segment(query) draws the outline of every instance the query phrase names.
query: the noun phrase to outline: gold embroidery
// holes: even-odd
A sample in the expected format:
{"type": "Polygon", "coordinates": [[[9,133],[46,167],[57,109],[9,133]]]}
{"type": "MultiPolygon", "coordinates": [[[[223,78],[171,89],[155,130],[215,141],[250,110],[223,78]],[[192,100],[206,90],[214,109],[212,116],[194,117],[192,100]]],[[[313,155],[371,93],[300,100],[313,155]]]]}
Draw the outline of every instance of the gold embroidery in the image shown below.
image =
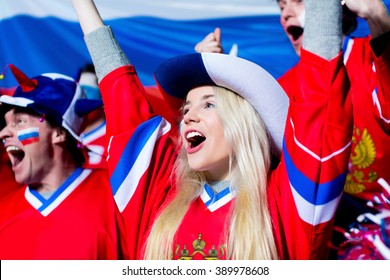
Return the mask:
{"type": "MultiPolygon", "coordinates": [[[[370,134],[368,134],[367,129],[364,129],[363,132],[362,136],[360,140],[355,147],[351,156],[351,160],[353,165],[356,166],[361,169],[369,167],[374,162],[376,155],[376,151],[374,143],[370,134]]],[[[356,138],[354,135],[353,140],[356,144],[356,138]]],[[[359,133],[358,134],[360,135],[360,131],[357,127],[356,129],[359,133]]]]}
{"type": "Polygon", "coordinates": [[[356,144],[351,154],[350,161],[350,169],[346,179],[346,183],[344,189],[346,193],[357,194],[365,190],[365,183],[370,183],[376,181],[378,177],[377,173],[371,170],[368,174],[361,170],[366,168],[370,166],[374,163],[376,156],[376,150],[374,142],[371,135],[368,133],[367,129],[364,129],[362,134],[360,129],[354,126],[354,134],[352,138],[352,143],[356,144]]]}
{"type": "Polygon", "coordinates": [[[180,249],[180,245],[176,245],[175,255],[179,257],[179,260],[191,260],[193,259],[195,255],[201,255],[204,260],[217,260],[221,258],[221,257],[225,255],[225,251],[226,245],[221,245],[218,251],[215,247],[215,245],[212,245],[212,247],[207,253],[203,250],[205,250],[206,243],[202,238],[202,234],[199,234],[197,239],[192,242],[193,251],[191,254],[188,250],[186,245],[183,245],[183,249],[181,251],[180,249]]]}
{"type": "Polygon", "coordinates": [[[205,241],[200,238],[202,238],[202,234],[199,234],[197,240],[193,241],[193,247],[195,251],[195,252],[199,252],[203,254],[204,246],[205,248],[206,243],[205,241]]]}
{"type": "MultiPolygon", "coordinates": [[[[185,244],[183,250],[180,251],[180,255],[181,255],[180,260],[191,260],[192,258],[192,256],[189,256],[189,252],[186,248],[186,246],[185,244]]],[[[178,251],[180,248],[180,247],[178,244],[176,250],[176,255],[179,255],[178,252],[178,251]]]]}

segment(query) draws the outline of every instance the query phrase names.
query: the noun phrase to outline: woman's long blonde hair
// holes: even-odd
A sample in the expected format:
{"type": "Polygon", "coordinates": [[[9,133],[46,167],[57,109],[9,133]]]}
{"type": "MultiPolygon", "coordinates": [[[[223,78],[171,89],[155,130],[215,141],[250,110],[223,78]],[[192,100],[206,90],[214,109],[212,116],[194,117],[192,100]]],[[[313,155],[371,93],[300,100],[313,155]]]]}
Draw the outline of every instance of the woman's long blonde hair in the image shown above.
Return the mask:
{"type": "MultiPolygon", "coordinates": [[[[270,145],[265,127],[257,112],[245,99],[231,91],[220,87],[213,87],[216,98],[216,107],[224,127],[225,136],[231,143],[233,147],[230,157],[230,172],[231,184],[236,195],[227,223],[229,230],[224,236],[223,242],[227,244],[227,258],[243,260],[248,259],[277,259],[277,254],[267,200],[266,190],[268,173],[270,169],[270,145]]],[[[175,164],[174,173],[177,190],[177,195],[163,210],[153,225],[146,245],[144,259],[171,259],[173,251],[173,238],[189,206],[201,194],[206,178],[204,172],[196,172],[189,167],[186,153],[183,147],[175,164]]]]}

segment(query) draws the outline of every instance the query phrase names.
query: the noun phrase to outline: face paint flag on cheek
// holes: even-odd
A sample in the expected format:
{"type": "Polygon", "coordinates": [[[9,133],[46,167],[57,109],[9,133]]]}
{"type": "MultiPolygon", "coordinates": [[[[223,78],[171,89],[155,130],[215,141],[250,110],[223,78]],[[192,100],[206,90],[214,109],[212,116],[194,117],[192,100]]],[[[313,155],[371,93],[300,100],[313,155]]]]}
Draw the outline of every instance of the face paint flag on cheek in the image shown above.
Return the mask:
{"type": "Polygon", "coordinates": [[[20,131],[17,133],[18,137],[18,140],[24,145],[25,145],[37,142],[39,141],[39,128],[37,127],[33,127],[25,129],[24,129],[20,131]]]}

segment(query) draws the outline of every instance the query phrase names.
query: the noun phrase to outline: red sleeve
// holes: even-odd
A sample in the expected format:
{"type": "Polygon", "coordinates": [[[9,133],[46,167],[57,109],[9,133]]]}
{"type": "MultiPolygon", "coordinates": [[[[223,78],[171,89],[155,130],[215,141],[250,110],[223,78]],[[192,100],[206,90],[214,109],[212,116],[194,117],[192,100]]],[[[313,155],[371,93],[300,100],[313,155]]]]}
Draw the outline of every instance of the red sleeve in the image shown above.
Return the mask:
{"type": "Polygon", "coordinates": [[[133,67],[129,66],[123,66],[111,72],[102,80],[100,85],[106,114],[108,146],[108,166],[112,191],[122,217],[126,234],[126,242],[130,252],[130,259],[142,258],[142,250],[150,228],[172,189],[171,184],[171,175],[176,153],[176,140],[178,133],[176,128],[163,118],[154,114],[143,87],[140,82],[133,67]]]}
{"type": "Polygon", "coordinates": [[[390,43],[388,43],[386,48],[383,54],[379,57],[375,57],[373,53],[375,68],[376,70],[377,86],[373,95],[374,100],[376,100],[376,104],[375,116],[383,130],[390,136],[390,43]],[[378,97],[375,99],[375,94],[378,97]]]}
{"type": "Polygon", "coordinates": [[[145,96],[145,91],[139,79],[133,66],[123,66],[114,70],[103,78],[100,84],[101,91],[104,102],[104,107],[106,112],[107,128],[106,135],[116,135],[135,127],[144,121],[150,119],[153,115],[151,107],[145,96]]]}
{"type": "Polygon", "coordinates": [[[297,66],[294,66],[285,73],[280,77],[278,79],[279,84],[280,84],[286,93],[289,97],[293,94],[295,88],[296,90],[297,88],[298,81],[297,78],[297,66]]]}
{"type": "Polygon", "coordinates": [[[349,92],[349,81],[343,63],[341,54],[329,62],[302,49],[301,59],[297,66],[296,73],[295,89],[290,93],[290,107],[287,119],[281,164],[272,176],[269,191],[270,208],[275,228],[275,234],[279,252],[281,258],[294,259],[327,259],[327,243],[330,239],[335,211],[344,186],[347,171],[352,131],[352,104],[349,92]]]}

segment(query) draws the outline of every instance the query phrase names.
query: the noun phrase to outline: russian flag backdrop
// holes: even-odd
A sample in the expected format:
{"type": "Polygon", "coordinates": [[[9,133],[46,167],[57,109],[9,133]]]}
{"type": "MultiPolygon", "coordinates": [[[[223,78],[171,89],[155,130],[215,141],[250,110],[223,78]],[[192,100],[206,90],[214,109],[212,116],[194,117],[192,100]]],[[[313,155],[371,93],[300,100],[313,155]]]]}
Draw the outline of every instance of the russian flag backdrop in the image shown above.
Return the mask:
{"type": "MultiPolygon", "coordinates": [[[[224,48],[227,53],[234,44],[238,44],[238,55],[261,65],[277,78],[297,62],[297,58],[279,23],[279,11],[276,0],[130,0],[96,0],[95,2],[106,24],[112,27],[119,42],[137,70],[142,82],[146,85],[154,85],[153,71],[160,62],[172,56],[194,52],[194,45],[216,27],[221,27],[224,48]]],[[[90,60],[77,19],[70,0],[0,0],[0,68],[11,62],[21,69],[28,75],[32,76],[47,72],[57,72],[76,77],[79,69],[90,60]]],[[[359,36],[368,34],[368,29],[364,21],[359,20],[359,27],[355,34],[359,36]]],[[[0,87],[13,87],[16,83],[12,78],[8,77],[0,82],[0,87]]],[[[387,6],[390,0],[385,0],[387,6]]]]}

